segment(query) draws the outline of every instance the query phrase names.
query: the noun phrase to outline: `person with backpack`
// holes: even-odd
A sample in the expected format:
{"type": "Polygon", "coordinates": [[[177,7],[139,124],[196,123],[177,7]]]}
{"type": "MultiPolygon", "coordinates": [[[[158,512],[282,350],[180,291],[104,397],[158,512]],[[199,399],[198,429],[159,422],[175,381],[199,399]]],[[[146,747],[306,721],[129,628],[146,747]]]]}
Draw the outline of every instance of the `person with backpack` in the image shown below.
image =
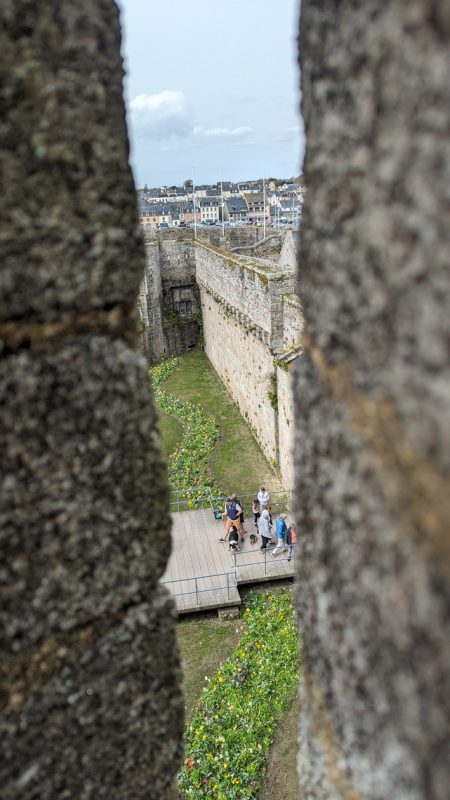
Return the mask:
{"type": "Polygon", "coordinates": [[[295,524],[291,522],[287,530],[286,537],[286,544],[288,547],[288,556],[287,560],[291,562],[293,547],[296,542],[295,524]]]}
{"type": "Polygon", "coordinates": [[[286,536],[287,530],[286,519],[287,515],[281,512],[276,522],[276,530],[277,544],[272,552],[272,556],[276,556],[281,550],[286,550],[286,536]]]}
{"type": "Polygon", "coordinates": [[[221,514],[222,518],[226,517],[225,536],[218,539],[223,542],[227,540],[228,534],[231,527],[234,526],[239,532],[241,529],[240,516],[242,512],[242,508],[236,501],[231,498],[226,498],[224,512],[221,514]]]}

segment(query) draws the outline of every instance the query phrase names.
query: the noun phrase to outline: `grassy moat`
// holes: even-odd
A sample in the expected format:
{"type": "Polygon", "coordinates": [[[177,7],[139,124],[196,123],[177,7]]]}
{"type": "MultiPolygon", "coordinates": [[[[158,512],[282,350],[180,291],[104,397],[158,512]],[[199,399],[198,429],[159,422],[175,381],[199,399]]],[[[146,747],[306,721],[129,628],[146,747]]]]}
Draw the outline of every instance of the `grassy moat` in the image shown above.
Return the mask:
{"type": "MultiPolygon", "coordinates": [[[[261,675],[254,674],[247,688],[256,698],[273,695],[273,716],[269,716],[263,730],[268,737],[263,757],[247,759],[247,773],[242,771],[240,761],[245,758],[245,751],[239,758],[227,784],[227,771],[220,770],[217,761],[217,744],[213,736],[209,747],[208,718],[202,722],[201,710],[204,704],[205,687],[217,685],[227,673],[227,664],[235,662],[246,626],[239,620],[223,621],[210,614],[181,620],[177,626],[177,635],[182,657],[186,706],[186,732],[187,760],[184,765],[184,798],[254,798],[260,800],[296,800],[299,791],[296,769],[296,746],[299,706],[297,697],[292,698],[292,686],[277,713],[277,666],[268,658],[261,675]],[[192,739],[192,725],[206,726],[200,737],[192,739]],[[267,746],[269,739],[274,739],[269,750],[267,746]]],[[[195,350],[152,368],[152,380],[156,395],[163,449],[169,464],[169,473],[173,487],[207,482],[223,493],[253,493],[262,482],[274,493],[282,488],[278,477],[265,458],[253,434],[224,385],[215,372],[203,351],[195,350]],[[189,459],[189,445],[195,454],[189,459]]],[[[224,741],[235,735],[225,722],[226,711],[233,700],[234,683],[232,674],[226,706],[215,715],[215,726],[224,716],[224,741]]],[[[254,737],[244,719],[236,727],[250,730],[239,746],[245,750],[258,746],[261,733],[254,737]]],[[[265,618],[259,633],[261,648],[268,647],[274,631],[270,630],[269,617],[265,618]]],[[[294,657],[291,667],[294,675],[298,659],[294,657]]],[[[266,602],[270,602],[271,593],[265,589],[266,602]]],[[[231,753],[229,770],[237,753],[231,753]]],[[[265,714],[272,713],[270,699],[265,714]]],[[[239,687],[235,699],[239,702],[239,687]]]]}
{"type": "MultiPolygon", "coordinates": [[[[233,491],[243,494],[254,492],[262,483],[274,492],[282,489],[279,478],[268,463],[252,432],[240,413],[238,408],[202,350],[193,350],[178,357],[179,366],[161,385],[165,393],[179,400],[200,406],[204,413],[215,422],[218,432],[217,440],[207,455],[207,472],[213,483],[223,493],[227,494],[233,491]]],[[[160,411],[160,427],[164,451],[167,457],[171,456],[182,443],[183,437],[182,421],[166,411],[160,411]]]]}

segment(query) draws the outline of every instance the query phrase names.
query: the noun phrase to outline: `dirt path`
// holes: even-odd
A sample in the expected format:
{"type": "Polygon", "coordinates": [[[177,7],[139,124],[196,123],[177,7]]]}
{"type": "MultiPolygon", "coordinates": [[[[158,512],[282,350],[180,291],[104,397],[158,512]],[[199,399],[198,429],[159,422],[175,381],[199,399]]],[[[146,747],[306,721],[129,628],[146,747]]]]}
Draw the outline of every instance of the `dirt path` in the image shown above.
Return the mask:
{"type": "Polygon", "coordinates": [[[267,765],[264,787],[257,800],[297,800],[300,796],[299,782],[297,772],[297,745],[300,706],[299,699],[295,697],[284,719],[278,727],[267,765]]]}

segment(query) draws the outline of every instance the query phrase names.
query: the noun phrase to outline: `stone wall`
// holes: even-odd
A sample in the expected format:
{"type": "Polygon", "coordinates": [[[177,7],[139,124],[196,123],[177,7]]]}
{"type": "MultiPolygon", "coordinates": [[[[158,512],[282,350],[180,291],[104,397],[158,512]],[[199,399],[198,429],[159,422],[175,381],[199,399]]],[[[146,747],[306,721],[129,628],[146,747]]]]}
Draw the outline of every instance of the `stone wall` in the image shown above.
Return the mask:
{"type": "Polygon", "coordinates": [[[163,290],[160,263],[160,250],[158,240],[154,240],[145,242],[145,269],[143,279],[140,285],[138,304],[140,320],[144,327],[141,336],[141,346],[149,363],[156,361],[164,355],[166,345],[163,327],[163,290]]]}
{"type": "Polygon", "coordinates": [[[168,493],[144,359],[134,351],[136,328],[135,300],[144,268],[144,254],[138,226],[123,107],[118,9],[112,0],[49,1],[3,0],[0,9],[0,115],[2,122],[0,221],[1,286],[0,435],[2,462],[0,602],[2,607],[0,687],[1,791],[4,800],[52,800],[71,797],[80,800],[168,800],[175,797],[173,782],[181,757],[183,705],[173,603],[158,584],[170,551],[168,493]]]}
{"type": "Polygon", "coordinates": [[[300,284],[307,325],[296,381],[296,475],[301,527],[298,589],[299,617],[303,641],[303,669],[300,773],[304,800],[387,800],[446,800],[450,785],[449,722],[449,503],[450,433],[448,403],[450,383],[448,321],[449,270],[448,186],[450,181],[448,48],[450,29],[449,4],[421,0],[324,3],[303,0],[300,44],[304,117],[308,144],[304,174],[309,189],[303,219],[300,284]]]}
{"type": "Polygon", "coordinates": [[[293,480],[292,459],[293,417],[290,367],[297,356],[303,322],[299,300],[292,294],[294,274],[280,270],[277,264],[266,260],[224,252],[209,244],[196,243],[196,275],[201,291],[203,324],[206,354],[239,406],[241,412],[252,428],[267,458],[279,467],[284,485],[291,489],[293,480]]]}
{"type": "Polygon", "coordinates": [[[303,325],[303,317],[299,299],[294,293],[297,278],[291,263],[294,241],[290,231],[275,235],[277,260],[233,253],[217,247],[211,240],[230,246],[238,241],[243,245],[248,237],[248,228],[229,228],[223,238],[220,229],[203,229],[196,241],[192,229],[172,230],[146,236],[146,271],[141,287],[138,306],[145,329],[141,334],[142,346],[149,360],[153,361],[182,352],[195,345],[198,334],[198,320],[201,313],[206,353],[217,372],[226,384],[244,416],[252,428],[268,459],[279,467],[285,487],[291,489],[293,478],[292,455],[292,397],[290,372],[299,349],[303,325]],[[179,300],[189,302],[189,313],[180,317],[179,300]],[[278,362],[289,376],[282,375],[277,389],[278,362]],[[239,371],[229,368],[236,358],[240,366],[239,371]],[[283,253],[283,266],[277,263],[283,253]]]}
{"type": "MultiPolygon", "coordinates": [[[[206,288],[201,286],[202,312],[205,342],[205,351],[214,368],[238,405],[241,413],[252,429],[267,458],[276,464],[278,453],[276,415],[268,396],[271,389],[271,376],[275,374],[273,358],[268,348],[255,333],[249,324],[243,324],[230,306],[226,306],[212,295],[206,288]]],[[[253,490],[254,487],[243,487],[243,490],[253,490]]]]}
{"type": "Polygon", "coordinates": [[[140,317],[145,328],[141,336],[141,346],[151,364],[163,358],[183,352],[196,344],[199,332],[200,298],[195,276],[195,257],[192,231],[187,230],[172,230],[145,236],[146,260],[144,277],[140,285],[138,306],[140,317]]]}

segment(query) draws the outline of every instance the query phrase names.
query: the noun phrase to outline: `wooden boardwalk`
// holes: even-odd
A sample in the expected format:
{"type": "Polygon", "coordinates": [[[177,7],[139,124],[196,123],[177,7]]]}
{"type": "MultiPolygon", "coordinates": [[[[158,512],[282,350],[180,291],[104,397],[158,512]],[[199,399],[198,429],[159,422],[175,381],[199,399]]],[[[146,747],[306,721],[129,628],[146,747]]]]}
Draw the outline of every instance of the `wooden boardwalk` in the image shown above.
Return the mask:
{"type": "MultiPolygon", "coordinates": [[[[286,578],[294,575],[293,561],[288,562],[283,554],[272,558],[270,549],[266,554],[259,551],[260,541],[254,546],[250,545],[248,532],[238,554],[233,555],[227,551],[228,545],[217,540],[223,535],[225,527],[223,522],[215,520],[211,510],[194,510],[174,513],[172,517],[172,533],[173,549],[162,581],[174,597],[178,612],[185,613],[229,606],[236,606],[240,604],[239,585],[286,578]]],[[[250,520],[245,524],[249,532],[253,529],[253,522],[250,520]]]]}

